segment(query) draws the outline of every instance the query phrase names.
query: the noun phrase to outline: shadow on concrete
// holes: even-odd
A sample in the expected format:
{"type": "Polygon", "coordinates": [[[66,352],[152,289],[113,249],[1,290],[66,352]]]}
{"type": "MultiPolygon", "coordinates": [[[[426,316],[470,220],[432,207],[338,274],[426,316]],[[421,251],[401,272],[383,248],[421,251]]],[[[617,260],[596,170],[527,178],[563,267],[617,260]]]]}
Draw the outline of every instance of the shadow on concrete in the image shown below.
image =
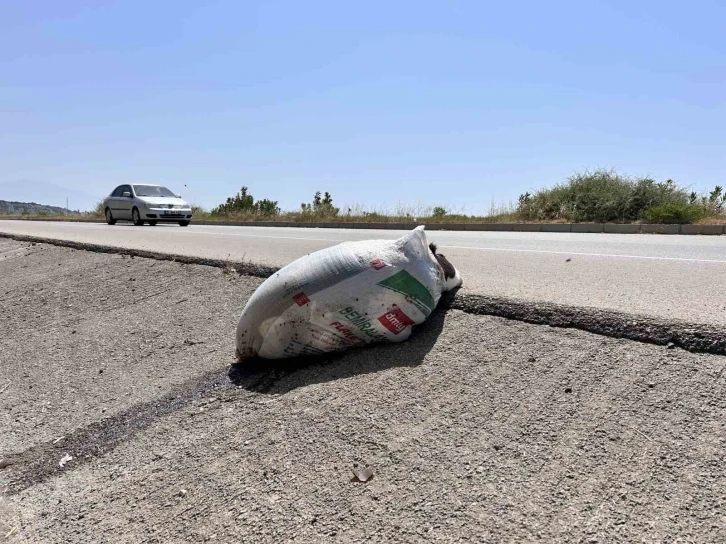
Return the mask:
{"type": "Polygon", "coordinates": [[[455,290],[443,295],[437,307],[427,321],[416,327],[408,340],[398,344],[376,344],[369,347],[323,356],[276,360],[255,359],[231,366],[228,374],[231,382],[250,391],[267,394],[284,394],[300,387],[381,371],[397,367],[414,367],[422,363],[426,355],[431,351],[443,329],[446,312],[451,308],[455,295],[455,290]]]}
{"type": "Polygon", "coordinates": [[[36,445],[22,452],[4,457],[11,474],[2,476],[10,479],[0,489],[0,493],[16,494],[27,488],[81,467],[94,459],[107,454],[134,437],[138,432],[148,428],[160,418],[168,416],[194,403],[219,394],[235,385],[250,391],[266,394],[282,394],[304,386],[400,367],[413,367],[420,364],[433,347],[444,326],[445,314],[452,305],[455,293],[447,293],[442,298],[437,308],[427,321],[416,328],[408,340],[399,344],[382,344],[363,349],[353,350],[321,358],[299,358],[282,361],[259,360],[243,365],[234,365],[228,370],[219,369],[174,386],[170,392],[156,399],[134,405],[123,411],[75,430],[62,440],[56,440],[36,445]],[[60,467],[58,461],[67,453],[74,459],[64,468],[60,467]]]}

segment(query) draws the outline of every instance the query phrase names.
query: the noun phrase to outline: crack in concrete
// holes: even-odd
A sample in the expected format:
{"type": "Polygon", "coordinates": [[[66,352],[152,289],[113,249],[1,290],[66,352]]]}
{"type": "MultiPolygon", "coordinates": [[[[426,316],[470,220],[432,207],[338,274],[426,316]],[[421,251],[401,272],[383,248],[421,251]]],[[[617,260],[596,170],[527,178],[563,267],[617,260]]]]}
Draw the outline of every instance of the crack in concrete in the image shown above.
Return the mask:
{"type": "Polygon", "coordinates": [[[452,308],[476,315],[488,315],[535,324],[566,328],[573,328],[604,336],[627,339],[640,342],[682,348],[690,351],[726,355],[726,332],[719,327],[673,320],[667,321],[656,318],[609,310],[572,306],[541,302],[527,302],[475,294],[458,294],[452,303],[452,308]]]}

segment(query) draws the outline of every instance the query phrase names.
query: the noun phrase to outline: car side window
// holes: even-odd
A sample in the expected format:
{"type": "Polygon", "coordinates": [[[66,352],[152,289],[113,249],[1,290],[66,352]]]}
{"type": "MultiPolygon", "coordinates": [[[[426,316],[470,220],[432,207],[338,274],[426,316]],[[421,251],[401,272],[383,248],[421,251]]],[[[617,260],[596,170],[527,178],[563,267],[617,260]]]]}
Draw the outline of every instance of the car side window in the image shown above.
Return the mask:
{"type": "Polygon", "coordinates": [[[123,186],[119,186],[112,192],[111,196],[114,197],[121,197],[123,192],[123,186]]]}

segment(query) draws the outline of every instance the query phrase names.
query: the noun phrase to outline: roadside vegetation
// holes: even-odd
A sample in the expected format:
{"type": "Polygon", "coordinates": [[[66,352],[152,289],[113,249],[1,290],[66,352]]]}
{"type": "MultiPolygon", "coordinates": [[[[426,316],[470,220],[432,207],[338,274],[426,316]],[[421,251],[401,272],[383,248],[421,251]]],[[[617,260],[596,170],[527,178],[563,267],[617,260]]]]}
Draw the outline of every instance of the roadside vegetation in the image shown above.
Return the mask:
{"type": "Polygon", "coordinates": [[[520,196],[516,212],[519,218],[528,221],[547,221],[560,220],[568,222],[631,223],[636,222],[659,223],[696,223],[702,220],[722,216],[726,209],[726,195],[720,185],[708,194],[701,195],[680,186],[670,179],[660,182],[648,177],[628,177],[611,170],[600,170],[593,172],[578,173],[572,176],[564,183],[533,193],[526,193],[520,196]]]}
{"type": "MultiPolygon", "coordinates": [[[[207,220],[316,222],[421,223],[562,222],[691,224],[695,223],[726,223],[726,193],[721,185],[702,195],[672,180],[658,181],[648,177],[633,177],[621,174],[614,170],[597,170],[592,172],[576,173],[562,183],[530,193],[520,195],[517,202],[501,206],[492,205],[486,215],[470,215],[441,206],[399,204],[389,209],[371,209],[359,205],[337,206],[329,192],[316,192],[310,202],[303,202],[298,210],[282,210],[278,202],[266,198],[256,199],[246,187],[211,210],[193,205],[194,218],[207,220]]],[[[100,219],[104,216],[100,202],[93,212],[60,215],[40,214],[0,215],[5,218],[84,220],[100,219]]]]}
{"type": "Polygon", "coordinates": [[[282,211],[277,202],[264,199],[256,202],[246,186],[234,197],[228,198],[226,203],[208,212],[202,209],[195,210],[195,217],[229,220],[276,220],[297,222],[314,221],[349,222],[426,222],[430,223],[445,222],[457,223],[476,222],[550,222],[671,223],[726,222],[726,193],[720,185],[706,194],[698,194],[670,180],[660,182],[648,177],[629,177],[612,170],[599,170],[592,172],[576,173],[563,183],[536,192],[521,194],[517,203],[499,207],[492,206],[488,215],[474,216],[450,210],[442,206],[406,206],[400,204],[391,210],[371,210],[356,206],[342,208],[335,206],[330,192],[316,192],[311,202],[301,204],[300,210],[282,211]]]}

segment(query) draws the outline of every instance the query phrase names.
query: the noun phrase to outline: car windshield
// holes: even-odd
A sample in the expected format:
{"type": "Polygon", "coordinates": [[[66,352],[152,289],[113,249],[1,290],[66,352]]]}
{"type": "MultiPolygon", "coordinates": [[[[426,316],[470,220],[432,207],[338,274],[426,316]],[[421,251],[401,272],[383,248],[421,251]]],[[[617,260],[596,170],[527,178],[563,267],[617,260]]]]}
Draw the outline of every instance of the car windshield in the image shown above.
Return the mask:
{"type": "Polygon", "coordinates": [[[134,191],[138,197],[175,197],[176,195],[171,191],[167,188],[162,186],[142,185],[134,185],[134,191]]]}

